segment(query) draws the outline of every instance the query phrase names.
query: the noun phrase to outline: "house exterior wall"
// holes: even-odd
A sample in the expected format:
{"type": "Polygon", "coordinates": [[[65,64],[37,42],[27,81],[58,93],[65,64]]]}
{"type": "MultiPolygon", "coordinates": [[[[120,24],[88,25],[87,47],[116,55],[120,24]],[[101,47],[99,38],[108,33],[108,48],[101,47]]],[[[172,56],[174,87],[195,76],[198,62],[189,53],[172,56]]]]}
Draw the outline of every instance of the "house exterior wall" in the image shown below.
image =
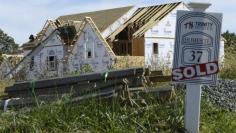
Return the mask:
{"type": "MultiPolygon", "coordinates": [[[[46,26],[46,29],[44,30],[46,30],[44,34],[41,36],[43,36],[41,40],[45,40],[55,29],[56,28],[53,28],[49,23],[47,28],[46,26]]],[[[23,54],[24,57],[28,55],[32,50],[25,50],[24,49],[23,54]]]]}
{"type": "MultiPolygon", "coordinates": [[[[173,55],[174,50],[174,46],[176,22],[176,16],[177,10],[189,10],[184,3],[183,3],[178,6],[165,17],[159,22],[145,33],[145,65],[148,66],[154,66],[159,67],[164,65],[169,67],[170,68],[172,67],[173,55]],[[153,43],[158,43],[158,54],[153,54],[154,49],[153,48],[153,43]]],[[[220,61],[223,61],[224,51],[224,41],[221,41],[220,48],[220,61]]]]}
{"type": "Polygon", "coordinates": [[[74,48],[71,55],[69,57],[69,62],[70,72],[73,72],[77,70],[81,71],[86,66],[91,68],[93,72],[98,72],[105,71],[111,68],[113,61],[112,57],[108,54],[108,52],[105,47],[105,46],[101,40],[99,38],[97,34],[93,31],[92,27],[88,24],[86,24],[84,28],[84,29],[83,33],[82,31],[78,39],[75,44],[74,48]],[[88,53],[90,50],[91,57],[88,57],[88,53]]]}
{"type": "Polygon", "coordinates": [[[220,64],[223,65],[224,55],[224,43],[223,39],[221,39],[220,44],[219,58],[220,64]]]}
{"type": "Polygon", "coordinates": [[[169,66],[169,68],[172,64],[173,57],[174,43],[174,39],[172,38],[146,38],[145,43],[145,64],[146,66],[159,67],[165,65],[169,66]],[[158,43],[158,54],[153,54],[153,43],[158,43]]]}
{"type": "Polygon", "coordinates": [[[58,36],[59,35],[54,34],[49,40],[40,45],[44,45],[44,48],[40,50],[37,54],[33,56],[33,60],[31,59],[29,59],[29,64],[28,62],[27,70],[28,72],[27,79],[38,79],[46,77],[58,76],[62,76],[63,72],[63,60],[62,62],[64,55],[63,46],[61,41],[58,36]],[[55,71],[49,70],[48,69],[48,64],[47,64],[49,55],[50,56],[55,56],[57,68],[55,71]],[[31,70],[30,66],[33,61],[33,65],[34,64],[32,69],[31,70]]]}

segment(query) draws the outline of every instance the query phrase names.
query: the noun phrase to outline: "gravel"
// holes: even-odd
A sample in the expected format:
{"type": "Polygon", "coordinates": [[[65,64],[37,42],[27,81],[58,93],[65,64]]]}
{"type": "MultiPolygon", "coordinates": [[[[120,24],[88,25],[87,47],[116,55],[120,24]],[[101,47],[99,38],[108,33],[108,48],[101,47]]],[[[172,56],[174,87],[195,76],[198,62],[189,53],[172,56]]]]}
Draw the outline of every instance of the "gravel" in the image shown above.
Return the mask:
{"type": "MultiPolygon", "coordinates": [[[[236,80],[231,80],[221,79],[217,82],[219,83],[215,86],[205,85],[202,86],[202,97],[206,98],[206,99],[212,103],[229,110],[236,111],[236,80]]],[[[185,89],[185,88],[182,83],[182,85],[177,85],[176,88],[179,89],[185,89]]]]}
{"type": "Polygon", "coordinates": [[[210,86],[204,85],[202,88],[202,96],[207,98],[207,99],[213,103],[218,105],[224,108],[236,111],[236,80],[219,80],[217,86],[210,86]]]}

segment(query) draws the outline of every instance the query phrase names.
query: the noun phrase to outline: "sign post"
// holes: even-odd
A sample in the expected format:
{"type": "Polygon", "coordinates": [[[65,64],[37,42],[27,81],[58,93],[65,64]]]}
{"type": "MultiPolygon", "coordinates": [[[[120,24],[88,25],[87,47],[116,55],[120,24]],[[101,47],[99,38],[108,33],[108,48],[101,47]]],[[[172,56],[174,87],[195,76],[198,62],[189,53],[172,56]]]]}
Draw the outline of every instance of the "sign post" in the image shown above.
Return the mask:
{"type": "Polygon", "coordinates": [[[193,133],[198,133],[199,131],[200,110],[201,92],[201,84],[217,84],[217,74],[219,70],[218,64],[219,50],[221,28],[222,14],[216,13],[206,13],[205,10],[212,4],[206,3],[189,3],[188,5],[191,11],[177,11],[176,34],[175,46],[172,76],[172,81],[176,83],[186,83],[185,113],[185,128],[188,132],[193,133]]]}

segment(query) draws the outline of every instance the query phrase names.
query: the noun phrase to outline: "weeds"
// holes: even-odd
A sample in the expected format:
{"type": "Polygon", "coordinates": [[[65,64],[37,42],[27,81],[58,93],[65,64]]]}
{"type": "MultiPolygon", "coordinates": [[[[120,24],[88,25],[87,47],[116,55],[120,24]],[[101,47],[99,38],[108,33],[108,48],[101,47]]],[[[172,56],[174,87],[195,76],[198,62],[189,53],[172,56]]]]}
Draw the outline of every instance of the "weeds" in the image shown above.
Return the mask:
{"type": "MultiPolygon", "coordinates": [[[[70,97],[64,97],[53,103],[47,105],[43,105],[30,109],[22,109],[18,111],[10,110],[9,111],[0,113],[0,132],[119,132],[171,132],[184,132],[183,121],[184,123],[184,90],[181,89],[176,92],[177,97],[175,101],[164,103],[160,103],[155,93],[151,94],[141,95],[145,100],[146,104],[141,104],[141,102],[137,102],[137,106],[132,107],[122,103],[117,97],[109,100],[95,99],[86,100],[79,103],[70,103],[70,97]]],[[[233,132],[236,128],[236,123],[234,119],[236,117],[236,113],[228,111],[211,104],[203,98],[202,100],[200,128],[202,132],[233,132]]]]}
{"type": "Polygon", "coordinates": [[[56,102],[49,105],[45,105],[34,108],[29,112],[21,111],[18,112],[14,111],[9,111],[5,113],[1,113],[0,122],[0,131],[13,132],[22,132],[20,131],[29,132],[72,132],[79,131],[102,132],[132,132],[171,131],[169,132],[177,130],[184,125],[182,119],[178,115],[182,116],[182,109],[174,108],[174,106],[170,105],[159,104],[157,100],[154,98],[149,97],[146,101],[147,101],[148,105],[144,106],[140,105],[135,107],[125,106],[118,99],[104,100],[96,100],[84,101],[78,104],[74,103],[61,102],[56,102]]]}

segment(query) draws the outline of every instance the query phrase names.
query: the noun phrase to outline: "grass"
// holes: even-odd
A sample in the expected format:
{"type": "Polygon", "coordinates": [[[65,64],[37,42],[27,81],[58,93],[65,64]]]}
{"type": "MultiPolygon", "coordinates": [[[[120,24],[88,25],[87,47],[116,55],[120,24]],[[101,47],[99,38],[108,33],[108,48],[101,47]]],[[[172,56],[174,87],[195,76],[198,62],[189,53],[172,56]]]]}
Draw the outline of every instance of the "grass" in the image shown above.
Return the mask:
{"type": "Polygon", "coordinates": [[[62,132],[88,131],[93,132],[137,132],[166,131],[171,132],[182,128],[182,117],[178,117],[182,111],[176,108],[172,105],[167,105],[159,104],[153,99],[147,99],[150,106],[139,106],[131,107],[127,105],[121,104],[116,98],[111,101],[97,100],[86,101],[78,105],[76,104],[66,104],[66,102],[60,100],[57,102],[50,105],[45,105],[27,112],[23,110],[19,111],[11,111],[1,114],[0,130],[6,132],[62,132]],[[169,116],[177,116],[172,118],[169,116]]]}
{"type": "Polygon", "coordinates": [[[236,132],[236,122],[235,120],[236,116],[236,112],[235,112],[220,108],[211,104],[207,102],[203,102],[202,105],[201,110],[202,108],[201,120],[202,118],[201,127],[201,131],[205,133],[210,133],[208,132],[217,133],[217,132],[224,133],[232,133],[236,132]]]}
{"type": "MultiPolygon", "coordinates": [[[[84,101],[79,103],[72,103],[68,104],[69,98],[66,97],[48,105],[42,105],[31,109],[11,110],[4,112],[0,112],[0,132],[53,132],[57,133],[64,132],[113,132],[117,133],[147,132],[184,132],[184,119],[183,115],[184,109],[184,104],[183,99],[184,95],[184,91],[177,91],[177,100],[170,103],[160,103],[154,95],[148,95],[144,97],[147,104],[142,104],[142,102],[138,102],[132,107],[117,99],[107,100],[97,100],[93,99],[88,101],[84,101]]],[[[210,103],[203,98],[201,110],[201,125],[200,130],[205,133],[212,132],[220,132],[224,133],[236,131],[236,124],[235,120],[236,116],[236,112],[232,112],[220,108],[210,103]]]]}

